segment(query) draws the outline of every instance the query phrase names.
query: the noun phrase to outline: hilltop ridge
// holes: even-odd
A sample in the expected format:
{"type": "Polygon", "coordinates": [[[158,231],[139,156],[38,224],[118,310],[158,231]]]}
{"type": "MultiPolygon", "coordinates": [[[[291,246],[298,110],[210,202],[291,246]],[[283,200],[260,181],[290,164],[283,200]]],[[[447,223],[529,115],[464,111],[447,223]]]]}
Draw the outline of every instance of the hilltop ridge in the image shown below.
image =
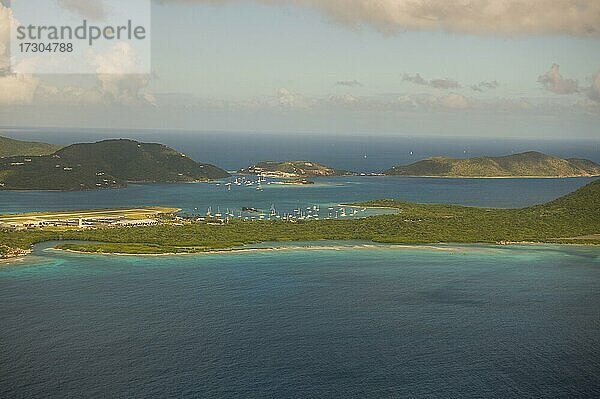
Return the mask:
{"type": "Polygon", "coordinates": [[[49,155],[59,150],[62,146],[38,142],[24,141],[0,136],[0,158],[15,156],[30,156],[49,155]]]}
{"type": "Polygon", "coordinates": [[[35,190],[52,190],[71,191],[91,189],[126,187],[128,182],[151,182],[155,183],[204,181],[228,177],[228,172],[213,165],[196,162],[180,152],[161,144],[139,142],[126,139],[116,139],[90,143],[74,144],[59,150],[50,155],[31,157],[18,156],[0,159],[0,189],[35,190]]]}
{"type": "Polygon", "coordinates": [[[462,159],[457,159],[445,157],[433,157],[403,166],[396,166],[386,171],[386,175],[413,176],[451,177],[569,177],[600,176],[600,165],[586,159],[563,159],[538,152],[531,151],[523,153],[497,157],[482,157],[462,159]]]}

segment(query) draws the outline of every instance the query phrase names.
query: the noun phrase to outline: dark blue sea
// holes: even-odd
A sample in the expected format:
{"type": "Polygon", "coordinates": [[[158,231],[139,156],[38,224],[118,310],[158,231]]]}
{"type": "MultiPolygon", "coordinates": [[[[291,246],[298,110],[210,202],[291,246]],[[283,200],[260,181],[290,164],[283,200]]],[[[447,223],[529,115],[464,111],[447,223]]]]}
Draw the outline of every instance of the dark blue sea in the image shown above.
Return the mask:
{"type": "Polygon", "coordinates": [[[35,255],[16,264],[0,266],[0,396],[7,398],[166,398],[600,398],[600,251],[583,247],[534,246],[502,248],[481,246],[404,248],[353,243],[328,243],[332,248],[172,257],[124,257],[67,254],[38,249],[35,255]]]}
{"type": "MultiPolygon", "coordinates": [[[[318,242],[271,251],[171,257],[99,256],[63,253],[47,249],[51,244],[38,245],[32,257],[0,264],[0,398],[501,398],[600,398],[600,250],[594,247],[528,246],[472,246],[398,247],[362,243],[318,242]]],[[[223,211],[251,207],[288,212],[295,208],[316,205],[322,209],[342,203],[388,198],[410,201],[496,207],[521,207],[549,201],[587,184],[594,179],[438,179],[390,177],[344,177],[316,179],[313,186],[263,185],[263,190],[234,186],[229,191],[223,182],[170,185],[130,185],[127,189],[68,193],[0,191],[0,213],[156,205],[178,207],[186,213],[204,213],[209,206],[223,211]]],[[[263,159],[309,159],[356,171],[380,171],[394,164],[413,161],[429,155],[478,156],[537,150],[565,157],[579,157],[600,161],[598,141],[549,141],[393,138],[325,138],[313,135],[288,136],[161,132],[54,131],[50,129],[13,131],[12,137],[67,143],[113,137],[127,137],[167,143],[199,159],[233,170],[263,159]]]]}

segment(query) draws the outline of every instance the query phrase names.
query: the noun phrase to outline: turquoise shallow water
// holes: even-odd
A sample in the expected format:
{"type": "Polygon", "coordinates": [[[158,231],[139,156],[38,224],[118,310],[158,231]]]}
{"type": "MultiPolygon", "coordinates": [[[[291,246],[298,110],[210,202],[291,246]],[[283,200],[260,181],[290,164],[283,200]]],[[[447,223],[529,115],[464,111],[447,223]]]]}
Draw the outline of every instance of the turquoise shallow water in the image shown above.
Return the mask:
{"type": "Polygon", "coordinates": [[[338,397],[375,398],[390,397],[589,398],[600,397],[600,250],[593,248],[560,246],[399,248],[361,246],[357,248],[320,249],[172,257],[124,257],[81,255],[39,250],[21,263],[0,266],[0,391],[3,397],[258,397],[338,397]]]}

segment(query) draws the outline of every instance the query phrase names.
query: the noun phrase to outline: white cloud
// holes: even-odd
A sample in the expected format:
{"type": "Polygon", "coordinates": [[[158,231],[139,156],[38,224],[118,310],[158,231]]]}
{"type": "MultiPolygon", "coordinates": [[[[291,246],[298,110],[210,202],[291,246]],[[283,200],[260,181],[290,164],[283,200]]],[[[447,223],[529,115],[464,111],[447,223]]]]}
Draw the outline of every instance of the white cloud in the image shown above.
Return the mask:
{"type": "Polygon", "coordinates": [[[444,89],[459,88],[461,86],[456,81],[448,79],[435,79],[430,81],[430,83],[431,87],[435,88],[444,89]]]}
{"type": "Polygon", "coordinates": [[[297,108],[304,109],[312,107],[309,100],[300,94],[292,92],[286,88],[281,88],[277,90],[277,93],[275,105],[279,107],[291,109],[297,108]]]}
{"type": "Polygon", "coordinates": [[[415,76],[411,76],[407,74],[404,75],[403,78],[404,81],[408,81],[419,85],[429,85],[429,81],[425,80],[418,72],[415,76]]]}
{"type": "Polygon", "coordinates": [[[99,53],[89,52],[90,63],[94,66],[101,91],[106,99],[111,102],[127,105],[150,104],[154,105],[155,101],[154,97],[146,93],[145,88],[149,85],[150,75],[134,74],[129,73],[136,69],[137,61],[137,55],[134,48],[129,43],[123,42],[118,42],[108,51],[104,53],[99,53]]]}
{"type": "MultiPolygon", "coordinates": [[[[135,50],[127,43],[118,43],[108,52],[99,54],[90,52],[90,62],[96,69],[97,75],[90,77],[95,80],[95,86],[90,87],[64,86],[56,86],[43,81],[39,77],[29,74],[8,74],[9,62],[6,51],[10,38],[10,33],[5,24],[0,24],[0,106],[36,104],[57,105],[103,104],[114,105],[155,105],[155,98],[146,92],[150,79],[150,75],[142,75],[126,74],[133,69],[137,61],[135,50]]],[[[0,21],[9,21],[12,16],[11,10],[0,5],[0,21]]]]}
{"type": "Polygon", "coordinates": [[[470,102],[468,98],[463,95],[456,93],[449,93],[449,94],[441,96],[432,97],[432,104],[439,106],[443,108],[456,109],[465,109],[470,107],[470,102]]]}
{"type": "Polygon", "coordinates": [[[335,104],[347,105],[351,105],[360,103],[360,99],[357,97],[351,94],[347,93],[348,94],[338,95],[332,95],[327,99],[331,102],[335,104]]]}
{"type": "Polygon", "coordinates": [[[438,89],[451,89],[460,88],[460,84],[456,81],[449,79],[439,79],[427,80],[422,77],[418,72],[415,76],[411,76],[407,74],[404,74],[403,79],[405,81],[420,85],[423,85],[438,89]]]}
{"type": "Polygon", "coordinates": [[[98,90],[94,88],[88,88],[73,86],[60,87],[46,84],[40,84],[35,95],[35,103],[40,105],[61,106],[66,106],[75,105],[79,106],[84,105],[91,105],[95,106],[103,103],[104,101],[102,93],[98,90]]]}
{"type": "Polygon", "coordinates": [[[363,85],[362,83],[356,80],[346,80],[342,81],[337,81],[334,86],[353,87],[362,87],[363,85]]]}
{"type": "Polygon", "coordinates": [[[30,75],[13,75],[9,73],[10,69],[9,49],[10,45],[10,28],[13,18],[12,11],[0,3],[0,105],[4,106],[11,105],[23,105],[32,103],[39,83],[38,79],[30,75]]]}
{"type": "MultiPolygon", "coordinates": [[[[600,36],[600,0],[458,0],[454,1],[442,0],[253,0],[257,2],[275,5],[291,4],[314,9],[328,16],[332,21],[353,27],[370,26],[384,33],[389,34],[410,30],[446,31],[473,34],[563,34],[577,36],[600,36]]],[[[249,0],[158,0],[163,3],[177,2],[186,3],[222,4],[236,1],[240,2],[249,0]]]]}
{"type": "Polygon", "coordinates": [[[98,74],[127,74],[136,70],[136,66],[138,63],[138,57],[135,49],[130,43],[124,42],[117,42],[108,51],[101,53],[97,53],[92,50],[89,51],[88,56],[88,60],[98,74]]]}
{"type": "Polygon", "coordinates": [[[4,76],[0,76],[0,105],[24,105],[32,103],[39,83],[39,80],[29,75],[8,75],[4,76]]]}
{"type": "Polygon", "coordinates": [[[579,86],[577,80],[573,79],[564,78],[560,73],[559,69],[560,69],[559,65],[553,64],[549,70],[545,74],[538,77],[538,82],[543,84],[544,88],[549,91],[558,94],[571,94],[579,92],[579,86]]]}
{"type": "Polygon", "coordinates": [[[473,91],[482,92],[498,88],[499,87],[499,83],[495,80],[490,82],[483,81],[478,83],[478,84],[470,86],[473,91]]]}
{"type": "Polygon", "coordinates": [[[104,0],[57,0],[58,4],[64,9],[88,19],[99,21],[105,19],[107,12],[106,5],[104,0]]]}
{"type": "Polygon", "coordinates": [[[11,10],[5,7],[0,2],[0,76],[9,72],[10,66],[10,61],[8,57],[9,52],[10,38],[10,29],[12,17],[12,13],[11,10]]]}
{"type": "Polygon", "coordinates": [[[593,77],[593,81],[591,86],[588,92],[588,95],[591,100],[598,102],[600,102],[600,72],[599,72],[593,77]]]}

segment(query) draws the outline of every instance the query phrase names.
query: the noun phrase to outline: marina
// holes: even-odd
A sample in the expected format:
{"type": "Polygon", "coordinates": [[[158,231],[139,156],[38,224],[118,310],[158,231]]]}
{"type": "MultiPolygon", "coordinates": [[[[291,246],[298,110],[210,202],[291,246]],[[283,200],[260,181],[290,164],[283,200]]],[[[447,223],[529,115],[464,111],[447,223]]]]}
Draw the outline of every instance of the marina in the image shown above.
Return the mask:
{"type": "MultiPolygon", "coordinates": [[[[347,219],[361,217],[366,217],[374,214],[368,212],[369,209],[365,207],[343,206],[328,207],[322,210],[319,205],[314,205],[304,208],[298,207],[289,212],[280,213],[273,204],[268,210],[247,207],[243,207],[239,210],[229,208],[223,213],[219,210],[213,214],[213,207],[209,206],[205,214],[190,213],[182,214],[181,218],[203,222],[208,222],[227,223],[231,220],[236,219],[247,221],[266,220],[272,221],[277,220],[281,221],[294,222],[309,220],[318,220],[347,219]]],[[[395,211],[390,209],[385,211],[387,214],[395,211]]]]}

